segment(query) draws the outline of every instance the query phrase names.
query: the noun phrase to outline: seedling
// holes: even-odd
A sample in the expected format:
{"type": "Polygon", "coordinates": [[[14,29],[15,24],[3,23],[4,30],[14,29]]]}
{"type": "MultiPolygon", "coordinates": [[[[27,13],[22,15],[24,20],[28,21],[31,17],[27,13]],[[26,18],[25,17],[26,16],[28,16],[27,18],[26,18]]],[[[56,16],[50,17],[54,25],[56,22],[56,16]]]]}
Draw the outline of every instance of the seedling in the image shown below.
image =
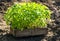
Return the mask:
{"type": "Polygon", "coordinates": [[[48,23],[47,22],[47,18],[49,20],[51,16],[51,12],[48,7],[42,4],[34,3],[36,2],[33,2],[29,3],[17,3],[8,8],[4,17],[5,20],[8,25],[11,24],[11,28],[14,29],[22,30],[27,29],[33,29],[38,27],[41,28],[45,28],[46,27],[48,23]]]}

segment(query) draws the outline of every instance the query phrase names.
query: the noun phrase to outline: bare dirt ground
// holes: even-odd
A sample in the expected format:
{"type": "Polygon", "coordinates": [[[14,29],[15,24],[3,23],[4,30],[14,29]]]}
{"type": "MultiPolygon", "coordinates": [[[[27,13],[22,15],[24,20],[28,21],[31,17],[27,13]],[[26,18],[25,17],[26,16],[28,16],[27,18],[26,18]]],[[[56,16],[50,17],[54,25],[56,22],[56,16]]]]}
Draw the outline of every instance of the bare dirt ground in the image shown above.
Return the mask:
{"type": "Polygon", "coordinates": [[[7,7],[10,6],[11,3],[7,4],[6,2],[6,4],[2,2],[1,4],[0,2],[0,9],[1,7],[0,12],[0,41],[60,41],[60,5],[59,7],[60,3],[59,5],[55,4],[54,7],[56,7],[53,9],[51,8],[53,7],[48,6],[53,12],[52,16],[50,17],[56,21],[51,25],[50,23],[48,26],[48,34],[44,36],[37,36],[31,37],[19,38],[13,37],[12,35],[6,34],[8,33],[10,29],[9,30],[9,26],[6,25],[6,23],[3,18],[4,14],[4,8],[6,10],[7,7]],[[55,10],[55,9],[56,8],[58,10],[55,10]],[[2,8],[3,6],[3,10],[2,8]]]}

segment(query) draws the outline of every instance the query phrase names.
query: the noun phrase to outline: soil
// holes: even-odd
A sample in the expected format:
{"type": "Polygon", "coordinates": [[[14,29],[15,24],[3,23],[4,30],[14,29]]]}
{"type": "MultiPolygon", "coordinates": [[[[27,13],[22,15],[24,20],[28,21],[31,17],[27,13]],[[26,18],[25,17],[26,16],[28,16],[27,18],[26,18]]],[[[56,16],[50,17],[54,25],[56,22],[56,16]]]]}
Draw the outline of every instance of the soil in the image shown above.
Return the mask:
{"type": "Polygon", "coordinates": [[[12,5],[12,2],[0,2],[0,41],[60,41],[60,4],[56,3],[55,3],[51,5],[47,3],[42,3],[48,6],[52,11],[53,12],[51,16],[51,19],[56,21],[53,22],[48,24],[48,34],[44,36],[43,35],[41,36],[28,37],[24,37],[20,38],[13,37],[13,36],[8,34],[10,30],[9,26],[7,25],[6,24],[6,23],[3,18],[4,15],[6,10],[7,10],[8,7],[12,5]]]}

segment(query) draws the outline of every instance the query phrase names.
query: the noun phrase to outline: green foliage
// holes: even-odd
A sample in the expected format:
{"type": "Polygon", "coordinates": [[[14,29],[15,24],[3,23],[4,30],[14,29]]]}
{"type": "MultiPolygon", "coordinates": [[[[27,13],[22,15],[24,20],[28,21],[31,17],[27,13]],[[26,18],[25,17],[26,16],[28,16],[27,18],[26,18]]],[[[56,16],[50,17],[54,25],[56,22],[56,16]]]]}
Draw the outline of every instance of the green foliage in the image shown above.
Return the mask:
{"type": "Polygon", "coordinates": [[[42,28],[47,26],[47,19],[50,19],[51,13],[51,12],[47,6],[40,4],[36,3],[32,2],[34,3],[17,3],[8,8],[8,10],[7,10],[5,15],[4,18],[5,19],[7,24],[11,24],[11,28],[16,29],[22,30],[27,29],[38,27],[42,28]]]}

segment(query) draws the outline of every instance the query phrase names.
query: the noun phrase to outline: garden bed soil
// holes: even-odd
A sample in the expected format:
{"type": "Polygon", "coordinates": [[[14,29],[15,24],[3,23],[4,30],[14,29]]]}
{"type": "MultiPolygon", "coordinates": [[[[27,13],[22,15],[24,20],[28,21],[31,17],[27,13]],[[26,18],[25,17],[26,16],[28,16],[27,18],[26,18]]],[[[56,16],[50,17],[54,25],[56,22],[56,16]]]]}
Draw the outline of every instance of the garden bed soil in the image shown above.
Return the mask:
{"type": "Polygon", "coordinates": [[[36,28],[34,29],[26,29],[22,31],[18,30],[14,30],[12,29],[10,30],[10,34],[11,34],[16,37],[23,37],[30,36],[41,35],[46,35],[48,31],[48,29],[46,28],[36,28]]]}
{"type": "Polygon", "coordinates": [[[60,2],[60,0],[55,0],[56,2],[60,2]]]}

